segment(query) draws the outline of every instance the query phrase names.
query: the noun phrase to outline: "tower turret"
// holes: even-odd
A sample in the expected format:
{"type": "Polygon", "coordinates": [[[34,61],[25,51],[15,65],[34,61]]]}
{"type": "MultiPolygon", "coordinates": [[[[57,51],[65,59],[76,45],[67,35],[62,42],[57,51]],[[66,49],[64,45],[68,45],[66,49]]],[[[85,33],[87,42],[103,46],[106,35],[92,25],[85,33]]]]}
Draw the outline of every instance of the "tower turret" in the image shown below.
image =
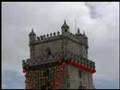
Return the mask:
{"type": "Polygon", "coordinates": [[[80,29],[78,27],[76,35],[80,35],[81,33],[80,34],[80,29]]]}
{"type": "Polygon", "coordinates": [[[69,27],[66,23],[66,20],[64,20],[64,23],[61,28],[62,30],[62,34],[68,32],[69,32],[69,27]]]}
{"type": "Polygon", "coordinates": [[[80,29],[78,27],[77,33],[80,34],[80,29]]]}
{"type": "Polygon", "coordinates": [[[34,32],[33,27],[32,30],[29,35],[29,42],[31,43],[35,41],[36,39],[36,34],[34,32]]]}
{"type": "Polygon", "coordinates": [[[85,35],[85,30],[83,33],[84,42],[86,46],[87,50],[88,48],[88,38],[86,34],[85,35]]]}
{"type": "Polygon", "coordinates": [[[87,39],[87,37],[85,33],[85,30],[83,33],[84,38],[87,39]]]}

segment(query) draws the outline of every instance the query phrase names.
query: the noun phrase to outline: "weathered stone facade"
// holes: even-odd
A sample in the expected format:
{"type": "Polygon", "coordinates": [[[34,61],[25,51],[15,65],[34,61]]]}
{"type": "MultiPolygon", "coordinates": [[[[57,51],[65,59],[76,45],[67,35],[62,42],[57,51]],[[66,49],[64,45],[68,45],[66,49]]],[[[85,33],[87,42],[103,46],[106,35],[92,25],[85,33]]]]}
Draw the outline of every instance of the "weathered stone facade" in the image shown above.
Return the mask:
{"type": "Polygon", "coordinates": [[[72,34],[69,29],[69,27],[66,23],[66,21],[64,21],[64,23],[61,28],[62,30],[62,32],[52,33],[38,37],[36,35],[32,29],[32,31],[29,35],[30,56],[30,59],[28,59],[25,61],[23,61],[23,69],[25,70],[26,74],[26,88],[32,88],[34,89],[39,88],[50,89],[48,88],[71,89],[77,89],[81,88],[92,89],[94,88],[92,76],[92,73],[96,72],[95,71],[95,63],[92,61],[88,59],[88,39],[84,32],[82,35],[79,30],[78,28],[78,32],[76,34],[72,34]],[[52,84],[52,80],[57,80],[57,83],[54,81],[54,84],[52,84]],[[32,84],[32,85],[29,83],[30,81],[32,84]],[[44,76],[44,72],[46,73],[44,76]],[[45,83],[44,84],[44,85],[41,84],[45,83]],[[82,68],[78,68],[79,67],[80,67],[82,68]]]}

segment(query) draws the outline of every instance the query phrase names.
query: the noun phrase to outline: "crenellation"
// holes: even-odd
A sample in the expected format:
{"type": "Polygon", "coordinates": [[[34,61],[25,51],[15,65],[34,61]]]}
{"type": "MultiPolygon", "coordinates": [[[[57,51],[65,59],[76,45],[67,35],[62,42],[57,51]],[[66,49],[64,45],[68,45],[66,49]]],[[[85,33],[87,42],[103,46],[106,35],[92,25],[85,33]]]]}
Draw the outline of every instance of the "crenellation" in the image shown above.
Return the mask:
{"type": "Polygon", "coordinates": [[[49,38],[49,34],[47,34],[47,38],[49,38]]]}
{"type": "Polygon", "coordinates": [[[60,32],[58,30],[57,35],[60,35],[60,32]]]}
{"type": "Polygon", "coordinates": [[[85,44],[82,36],[80,39],[76,38],[76,36],[74,34],[70,33],[68,37],[74,41],[81,44],[86,45],[86,42],[85,44]]]}
{"type": "Polygon", "coordinates": [[[56,36],[56,33],[54,31],[53,35],[56,36]]]}
{"type": "MultiPolygon", "coordinates": [[[[31,65],[29,66],[34,65],[39,65],[50,62],[54,62],[60,59],[61,57],[62,59],[62,55],[59,54],[59,56],[56,54],[58,53],[55,54],[50,57],[43,56],[33,59],[35,60],[29,59],[25,60],[27,61],[23,60],[23,65],[31,65]],[[49,61],[48,62],[48,60],[49,60],[49,61]],[[34,61],[34,62],[33,63],[33,61],[34,61]]],[[[78,63],[78,61],[82,64],[84,64],[88,66],[88,67],[95,68],[95,62],[92,61],[86,58],[84,58],[74,54],[72,54],[70,58],[70,60],[76,60],[78,63]]],[[[65,59],[68,60],[69,56],[68,58],[65,59]]]]}
{"type": "Polygon", "coordinates": [[[37,37],[37,40],[40,40],[40,37],[37,37]]]}
{"type": "Polygon", "coordinates": [[[43,40],[43,36],[41,34],[40,39],[41,40],[43,40]]]}
{"type": "Polygon", "coordinates": [[[46,35],[42,35],[39,37],[37,37],[37,40],[42,43],[43,42],[49,40],[54,40],[61,37],[62,36],[64,36],[69,39],[74,40],[72,41],[76,42],[80,44],[84,44],[82,45],[88,46],[88,41],[85,37],[85,41],[83,36],[79,38],[74,34],[70,32],[69,32],[65,34],[61,34],[60,36],[60,32],[58,30],[57,34],[54,32],[46,35]]]}
{"type": "Polygon", "coordinates": [[[52,33],[50,33],[50,37],[52,37],[52,33]]]}
{"type": "MultiPolygon", "coordinates": [[[[67,33],[62,33],[61,36],[64,36],[69,39],[73,40],[73,41],[86,46],[87,48],[88,46],[88,39],[85,33],[85,31],[82,35],[78,30],[78,33],[76,34],[70,33],[72,32],[67,31],[67,33]]],[[[55,31],[54,33],[51,33],[46,35],[42,35],[39,37],[37,37],[37,40],[42,43],[43,42],[49,40],[54,40],[58,38],[59,38],[60,34],[59,30],[56,35],[55,31]]],[[[34,38],[31,43],[35,43],[36,42],[32,42],[36,40],[36,36],[34,36],[34,38]]],[[[35,35],[35,34],[32,30],[33,35],[35,35]]]]}
{"type": "Polygon", "coordinates": [[[54,33],[56,32],[45,35],[38,36],[35,38],[38,38],[34,41],[37,41],[32,43],[43,43],[50,40],[55,40],[61,38],[60,32],[54,33]]]}

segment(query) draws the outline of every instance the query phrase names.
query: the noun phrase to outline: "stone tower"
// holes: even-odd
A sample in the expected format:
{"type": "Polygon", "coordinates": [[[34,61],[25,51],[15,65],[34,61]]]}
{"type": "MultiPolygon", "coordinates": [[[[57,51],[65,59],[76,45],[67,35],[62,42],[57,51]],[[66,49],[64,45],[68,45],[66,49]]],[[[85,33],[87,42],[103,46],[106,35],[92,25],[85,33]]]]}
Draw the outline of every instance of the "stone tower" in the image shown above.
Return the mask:
{"type": "Polygon", "coordinates": [[[52,33],[46,35],[42,35],[39,37],[37,37],[33,30],[33,28],[29,35],[30,56],[30,58],[26,60],[23,60],[23,71],[25,74],[25,81],[26,89],[94,89],[92,74],[96,72],[95,67],[95,63],[92,61],[88,59],[88,39],[85,33],[81,34],[79,28],[76,34],[71,33],[70,30],[69,26],[67,24],[65,20],[64,23],[61,28],[62,30],[62,32],[52,33]]]}

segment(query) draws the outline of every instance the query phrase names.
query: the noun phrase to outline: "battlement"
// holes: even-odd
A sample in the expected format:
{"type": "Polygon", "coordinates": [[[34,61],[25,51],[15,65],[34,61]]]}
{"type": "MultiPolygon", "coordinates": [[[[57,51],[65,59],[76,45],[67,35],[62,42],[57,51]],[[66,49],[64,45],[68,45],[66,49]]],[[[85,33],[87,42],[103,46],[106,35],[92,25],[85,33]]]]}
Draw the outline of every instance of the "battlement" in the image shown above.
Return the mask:
{"type": "Polygon", "coordinates": [[[47,41],[45,40],[50,40],[60,36],[60,32],[58,30],[57,34],[56,32],[45,35],[37,36],[37,40],[40,41],[45,41],[43,40],[47,41]]]}
{"type": "Polygon", "coordinates": [[[94,62],[91,60],[87,59],[87,58],[82,56],[81,54],[81,56],[79,55],[74,54],[73,52],[67,51],[66,53],[62,53],[62,52],[55,53],[48,57],[49,56],[42,55],[44,56],[35,57],[34,60],[30,59],[28,59],[25,61],[24,59],[23,64],[25,64],[31,66],[37,65],[48,64],[46,63],[51,63],[64,60],[66,61],[67,60],[73,60],[77,62],[81,62],[79,63],[84,64],[92,68],[95,68],[95,62],[94,62]]]}
{"type": "Polygon", "coordinates": [[[77,55],[74,54],[70,52],[68,53],[66,54],[68,55],[64,55],[61,53],[55,53],[55,54],[50,56],[50,57],[43,56],[41,57],[37,57],[33,59],[35,60],[29,59],[25,60],[27,61],[23,60],[23,67],[28,66],[32,67],[35,66],[40,66],[52,63],[59,62],[63,62],[61,61],[66,62],[67,61],[68,62],[72,60],[73,61],[77,63],[79,63],[86,66],[87,67],[94,69],[95,69],[95,62],[92,61],[84,57],[77,55]]]}
{"type": "Polygon", "coordinates": [[[31,45],[36,44],[40,43],[38,44],[47,42],[51,41],[54,41],[60,39],[67,39],[72,40],[72,41],[82,45],[85,45],[88,49],[88,42],[84,35],[80,33],[81,34],[74,34],[70,32],[62,33],[61,34],[58,30],[58,32],[54,32],[49,34],[44,35],[46,34],[40,36],[36,36],[33,42],[30,43],[31,45]]]}
{"type": "Polygon", "coordinates": [[[36,42],[41,42],[39,43],[45,42],[49,40],[53,40],[58,39],[61,35],[59,31],[56,33],[56,32],[45,35],[37,36],[36,42]]]}

